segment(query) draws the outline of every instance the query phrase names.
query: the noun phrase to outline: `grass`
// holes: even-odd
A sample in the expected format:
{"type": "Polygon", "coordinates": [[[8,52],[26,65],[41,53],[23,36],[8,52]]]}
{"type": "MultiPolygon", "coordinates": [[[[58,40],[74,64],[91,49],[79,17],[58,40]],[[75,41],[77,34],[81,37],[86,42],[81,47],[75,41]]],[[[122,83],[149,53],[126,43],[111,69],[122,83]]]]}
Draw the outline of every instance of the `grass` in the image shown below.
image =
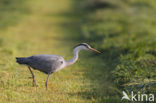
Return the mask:
{"type": "MultiPolygon", "coordinates": [[[[103,62],[99,57],[92,53],[85,53],[87,52],[80,53],[80,59],[77,63],[70,67],[60,71],[51,76],[49,80],[49,88],[47,92],[44,85],[47,75],[37,71],[34,71],[35,76],[37,81],[38,87],[32,87],[32,80],[27,77],[31,76],[26,66],[19,66],[15,61],[15,57],[20,56],[28,56],[36,54],[57,54],[61,55],[66,59],[71,59],[73,55],[72,54],[72,47],[81,42],[76,39],[79,37],[77,29],[73,26],[77,21],[71,14],[71,8],[72,0],[65,0],[61,1],[55,0],[43,0],[23,1],[19,4],[18,0],[14,0],[13,4],[17,8],[14,10],[11,8],[6,11],[10,15],[6,18],[4,17],[0,24],[0,25],[4,26],[3,21],[6,21],[7,26],[1,27],[0,44],[0,58],[1,56],[0,65],[1,69],[0,70],[0,102],[7,103],[31,103],[47,103],[51,102],[56,103],[88,103],[92,102],[97,103],[101,102],[101,103],[115,100],[116,96],[114,99],[110,100],[108,96],[104,98],[109,91],[109,88],[113,88],[113,84],[107,80],[107,70],[104,69],[105,64],[103,62]],[[98,65],[94,62],[96,61],[99,63],[98,65]],[[22,10],[21,7],[26,7],[22,10]],[[103,75],[103,71],[105,75],[103,75]],[[16,6],[19,5],[20,7],[16,6]],[[16,17],[12,16],[15,15],[16,17]]],[[[11,3],[10,5],[6,4],[9,8],[12,4],[9,0],[8,3],[11,3]]],[[[6,15],[3,12],[2,15],[6,15]]]]}
{"type": "Polygon", "coordinates": [[[141,0],[132,0],[128,1],[118,0],[82,0],[75,3],[75,9],[81,16],[81,21],[79,21],[81,38],[82,38],[91,44],[95,47],[101,49],[103,52],[102,60],[106,63],[106,68],[109,70],[108,74],[112,75],[111,79],[113,83],[115,83],[118,89],[128,91],[140,91],[144,93],[156,93],[156,88],[155,90],[156,82],[155,68],[156,66],[156,48],[155,50],[156,45],[155,24],[156,22],[154,18],[156,17],[155,12],[156,8],[155,7],[155,1],[153,0],[149,2],[145,0],[139,1],[141,0]]]}
{"type": "Polygon", "coordinates": [[[29,9],[28,8],[30,7],[26,6],[27,4],[28,3],[23,1],[25,0],[11,0],[13,1],[7,0],[1,0],[0,3],[0,15],[1,13],[0,17],[1,21],[0,24],[0,28],[4,28],[3,29],[8,27],[9,26],[17,23],[17,21],[19,21],[24,15],[25,14],[29,13],[29,9]],[[20,5],[21,4],[23,5],[20,5]]]}
{"type": "Polygon", "coordinates": [[[151,2],[136,0],[127,1],[117,0],[111,0],[107,1],[103,0],[78,0],[80,1],[72,0],[26,0],[0,0],[0,19],[1,17],[0,26],[0,70],[0,102],[7,103],[22,103],[20,102],[29,103],[81,103],[121,103],[122,90],[130,91],[131,90],[141,90],[141,92],[149,92],[155,93],[155,60],[156,62],[155,53],[155,16],[155,1],[151,0],[151,2]],[[80,52],[80,57],[77,63],[50,76],[48,87],[49,87],[48,91],[45,90],[45,83],[46,75],[38,71],[33,70],[36,77],[38,87],[32,87],[32,80],[27,77],[31,76],[27,67],[18,65],[15,60],[15,57],[26,56],[30,56],[36,54],[57,54],[62,56],[67,60],[73,58],[72,50],[75,45],[82,42],[87,42],[104,53],[101,55],[97,55],[91,52],[80,52]],[[140,86],[142,88],[135,88],[140,86]]]}

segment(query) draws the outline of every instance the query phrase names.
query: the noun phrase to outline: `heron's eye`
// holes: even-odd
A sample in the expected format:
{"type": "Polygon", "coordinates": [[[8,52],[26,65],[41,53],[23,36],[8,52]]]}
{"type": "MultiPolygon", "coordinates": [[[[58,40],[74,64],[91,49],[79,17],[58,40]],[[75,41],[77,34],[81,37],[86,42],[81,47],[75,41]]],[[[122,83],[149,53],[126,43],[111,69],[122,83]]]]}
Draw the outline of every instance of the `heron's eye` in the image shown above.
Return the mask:
{"type": "Polygon", "coordinates": [[[86,48],[88,48],[90,47],[86,45],[86,48]]]}
{"type": "Polygon", "coordinates": [[[61,61],[61,64],[63,64],[63,61],[61,61]]]}

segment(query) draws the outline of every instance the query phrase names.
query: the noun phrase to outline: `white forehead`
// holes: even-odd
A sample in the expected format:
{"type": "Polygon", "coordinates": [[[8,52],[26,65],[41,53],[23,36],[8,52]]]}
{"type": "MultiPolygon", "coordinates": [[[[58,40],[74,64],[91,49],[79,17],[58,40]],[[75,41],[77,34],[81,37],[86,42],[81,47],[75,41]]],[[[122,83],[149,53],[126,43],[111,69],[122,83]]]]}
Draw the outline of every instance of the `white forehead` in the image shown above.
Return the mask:
{"type": "Polygon", "coordinates": [[[79,50],[88,50],[88,48],[86,46],[82,45],[78,46],[74,49],[79,50]]]}

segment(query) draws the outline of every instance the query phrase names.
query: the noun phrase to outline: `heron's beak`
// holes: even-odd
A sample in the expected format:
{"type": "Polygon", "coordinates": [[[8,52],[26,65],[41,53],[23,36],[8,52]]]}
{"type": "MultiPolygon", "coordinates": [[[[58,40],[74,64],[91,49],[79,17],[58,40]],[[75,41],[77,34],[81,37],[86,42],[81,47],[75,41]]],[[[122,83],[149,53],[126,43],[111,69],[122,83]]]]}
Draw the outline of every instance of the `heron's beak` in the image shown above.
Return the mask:
{"type": "Polygon", "coordinates": [[[93,48],[89,48],[89,50],[90,50],[97,53],[101,53],[101,52],[93,48]]]}

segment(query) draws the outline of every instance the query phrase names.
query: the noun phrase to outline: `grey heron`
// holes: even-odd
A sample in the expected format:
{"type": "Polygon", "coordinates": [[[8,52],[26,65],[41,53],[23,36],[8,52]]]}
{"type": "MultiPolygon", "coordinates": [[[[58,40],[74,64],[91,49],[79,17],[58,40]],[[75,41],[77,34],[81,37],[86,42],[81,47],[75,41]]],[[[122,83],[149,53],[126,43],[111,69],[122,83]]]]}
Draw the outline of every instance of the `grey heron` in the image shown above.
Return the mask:
{"type": "Polygon", "coordinates": [[[89,50],[97,53],[101,53],[99,51],[93,48],[86,43],[82,43],[76,46],[75,47],[73,51],[74,56],[73,57],[71,60],[64,60],[64,58],[62,56],[56,55],[43,54],[39,55],[35,55],[28,57],[17,57],[16,60],[17,63],[22,64],[28,66],[28,68],[32,76],[33,80],[33,86],[37,85],[36,84],[35,76],[34,75],[32,70],[30,69],[32,68],[40,71],[44,73],[48,74],[45,84],[46,88],[47,91],[47,85],[50,74],[54,73],[62,69],[75,63],[78,59],[78,54],[80,50],[89,50]]]}

